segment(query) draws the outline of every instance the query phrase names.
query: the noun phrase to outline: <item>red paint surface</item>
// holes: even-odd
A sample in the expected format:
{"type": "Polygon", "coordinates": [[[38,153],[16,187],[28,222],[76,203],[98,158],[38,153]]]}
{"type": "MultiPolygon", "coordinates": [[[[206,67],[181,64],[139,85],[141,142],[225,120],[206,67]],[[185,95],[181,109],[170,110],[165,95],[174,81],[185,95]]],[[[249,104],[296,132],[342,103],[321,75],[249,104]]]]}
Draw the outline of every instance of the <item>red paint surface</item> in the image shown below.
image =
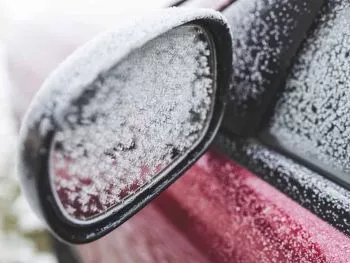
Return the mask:
{"type": "Polygon", "coordinates": [[[248,171],[221,155],[212,152],[207,154],[180,179],[151,204],[129,221],[106,237],[91,244],[79,247],[82,257],[88,262],[231,262],[349,262],[350,256],[350,239],[248,171]],[[94,257],[87,255],[87,251],[93,251],[94,257]]]}

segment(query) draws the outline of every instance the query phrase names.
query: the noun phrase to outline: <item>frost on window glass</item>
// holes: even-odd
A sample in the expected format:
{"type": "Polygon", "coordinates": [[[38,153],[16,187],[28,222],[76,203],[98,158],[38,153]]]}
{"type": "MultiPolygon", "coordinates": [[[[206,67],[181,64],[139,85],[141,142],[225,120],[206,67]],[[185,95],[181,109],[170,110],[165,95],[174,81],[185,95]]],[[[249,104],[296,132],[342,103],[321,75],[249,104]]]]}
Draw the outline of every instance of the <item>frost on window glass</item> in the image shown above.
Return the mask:
{"type": "Polygon", "coordinates": [[[215,92],[214,81],[213,56],[208,37],[201,28],[193,26],[184,26],[173,30],[151,41],[129,55],[111,69],[100,73],[98,77],[84,89],[83,94],[73,101],[69,107],[65,109],[61,116],[59,131],[55,133],[50,154],[51,174],[56,195],[65,212],[75,219],[88,220],[125,201],[156,178],[158,174],[174,162],[185,156],[199,141],[204,134],[210,119],[213,99],[215,92]]]}
{"type": "MultiPolygon", "coordinates": [[[[232,28],[234,48],[233,53],[233,69],[231,94],[230,98],[238,109],[244,112],[250,100],[257,101],[254,103],[260,103],[261,97],[269,89],[276,77],[276,74],[280,74],[285,62],[280,60],[287,55],[288,49],[294,49],[296,39],[295,30],[300,29],[299,22],[307,16],[312,16],[313,4],[306,1],[274,0],[242,0],[229,7],[224,13],[227,17],[232,28]]],[[[301,29],[308,25],[303,25],[301,29]]]]}
{"type": "Polygon", "coordinates": [[[276,139],[278,144],[327,171],[341,177],[345,181],[349,182],[350,166],[350,125],[350,95],[349,91],[350,83],[350,3],[346,1],[331,1],[325,7],[314,29],[311,33],[297,58],[278,103],[268,131],[269,135],[276,139]]]}
{"type": "Polygon", "coordinates": [[[283,82],[285,73],[289,70],[291,58],[300,45],[307,30],[316,16],[322,1],[286,0],[240,0],[228,7],[223,13],[227,18],[232,30],[233,40],[233,72],[231,80],[227,119],[224,125],[229,126],[230,130],[244,136],[255,131],[275,93],[283,82]]]}

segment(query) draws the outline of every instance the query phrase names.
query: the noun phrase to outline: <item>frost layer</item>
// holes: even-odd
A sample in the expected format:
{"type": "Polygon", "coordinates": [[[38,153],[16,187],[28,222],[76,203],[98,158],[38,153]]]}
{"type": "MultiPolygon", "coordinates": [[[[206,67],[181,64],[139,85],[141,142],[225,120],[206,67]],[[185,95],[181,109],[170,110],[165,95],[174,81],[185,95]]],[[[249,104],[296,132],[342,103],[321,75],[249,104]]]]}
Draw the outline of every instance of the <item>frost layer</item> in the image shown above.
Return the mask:
{"type": "Polygon", "coordinates": [[[307,30],[310,26],[322,4],[322,0],[311,1],[295,0],[240,0],[230,6],[223,12],[232,28],[233,42],[233,70],[227,114],[225,123],[231,131],[243,136],[252,135],[259,127],[262,118],[276,92],[284,81],[292,57],[297,51],[307,30]]]}
{"type": "Polygon", "coordinates": [[[63,206],[67,213],[74,218],[85,219],[95,216],[120,203],[151,181],[162,170],[175,160],[180,158],[196,144],[203,134],[208,123],[214,93],[213,80],[213,72],[210,67],[212,59],[209,44],[204,33],[199,28],[187,26],[171,31],[149,42],[138,50],[132,53],[116,66],[101,74],[89,85],[84,90],[83,95],[71,102],[70,106],[61,114],[60,131],[56,133],[51,151],[52,174],[54,181],[54,187],[63,206]]]}
{"type": "Polygon", "coordinates": [[[349,91],[350,83],[350,5],[349,1],[332,1],[326,5],[315,28],[305,44],[299,55],[288,79],[284,91],[279,100],[268,132],[277,139],[279,144],[311,162],[336,175],[342,176],[344,180],[349,182],[350,164],[350,146],[349,142],[350,134],[350,95],[349,91]]]}

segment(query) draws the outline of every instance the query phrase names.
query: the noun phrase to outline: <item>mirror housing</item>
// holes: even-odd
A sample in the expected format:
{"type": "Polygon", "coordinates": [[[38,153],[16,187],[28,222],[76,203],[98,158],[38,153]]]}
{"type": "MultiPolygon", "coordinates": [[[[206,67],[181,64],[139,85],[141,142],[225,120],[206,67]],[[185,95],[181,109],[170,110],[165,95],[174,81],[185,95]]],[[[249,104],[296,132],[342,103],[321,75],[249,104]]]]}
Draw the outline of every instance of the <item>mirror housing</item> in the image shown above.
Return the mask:
{"type": "Polygon", "coordinates": [[[218,12],[202,9],[170,8],[125,21],[117,27],[100,35],[77,50],[50,75],[32,102],[23,122],[20,135],[21,140],[18,167],[22,186],[31,206],[57,237],[64,241],[77,244],[90,242],[110,232],[124,222],[147,204],[186,171],[206,150],[214,138],[220,126],[224,113],[232,65],[232,44],[230,30],[226,22],[218,12]],[[57,121],[70,105],[69,104],[84,94],[86,88],[98,78],[102,72],[109,70],[119,64],[131,54],[144,46],[151,41],[175,29],[190,25],[201,27],[210,35],[215,53],[215,84],[216,88],[211,117],[204,133],[194,147],[185,153],[185,156],[166,169],[161,171],[154,182],[144,187],[128,201],[124,202],[116,209],[111,209],[102,216],[98,216],[93,220],[75,220],[68,216],[60,206],[52,182],[52,170],[50,159],[52,146],[59,128],[57,121]]]}

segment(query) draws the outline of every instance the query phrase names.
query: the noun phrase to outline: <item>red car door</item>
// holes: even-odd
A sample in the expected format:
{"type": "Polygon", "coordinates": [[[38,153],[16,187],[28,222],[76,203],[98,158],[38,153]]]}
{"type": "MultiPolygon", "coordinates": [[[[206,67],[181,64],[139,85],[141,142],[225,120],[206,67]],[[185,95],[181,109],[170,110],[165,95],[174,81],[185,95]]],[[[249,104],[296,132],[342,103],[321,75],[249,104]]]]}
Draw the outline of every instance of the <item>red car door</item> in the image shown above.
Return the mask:
{"type": "MultiPolygon", "coordinates": [[[[350,257],[349,225],[347,219],[349,215],[348,191],[303,165],[296,159],[284,156],[266,146],[264,139],[244,138],[222,130],[214,147],[204,156],[179,180],[147,207],[122,226],[107,236],[91,244],[85,245],[77,248],[84,262],[348,262],[350,257]]],[[[208,1],[188,1],[181,4],[187,6],[204,6],[227,10],[227,1],[212,2],[208,1]]],[[[325,18],[332,7],[326,6],[318,19],[325,18]]]]}
{"type": "MultiPolygon", "coordinates": [[[[285,151],[281,141],[272,141],[270,136],[273,132],[268,125],[280,113],[269,107],[264,114],[254,114],[248,118],[258,117],[263,125],[259,124],[256,132],[244,136],[227,125],[220,131],[212,148],[185,174],[155,200],[131,219],[108,235],[92,243],[74,247],[82,261],[87,263],[138,262],[249,262],[349,262],[350,254],[350,218],[350,194],[345,183],[327,175],[315,165],[310,165],[299,152],[285,151]]],[[[350,10],[345,1],[333,1],[337,3],[325,4],[315,23],[309,27],[313,38],[324,37],[318,28],[318,24],[331,24],[339,10],[350,10]]],[[[228,8],[237,8],[228,1],[194,1],[182,1],[178,5],[212,7],[227,12],[228,8]]],[[[283,84],[279,82],[269,96],[271,105],[285,102],[283,84]],[[277,90],[282,92],[282,101],[274,97],[277,90]]],[[[297,114],[300,109],[290,106],[287,110],[297,114]]],[[[309,43],[303,43],[295,49],[308,48],[309,43]]],[[[345,42],[348,36],[342,35],[340,41],[345,42]]],[[[345,76],[343,81],[349,84],[350,80],[345,76]]],[[[301,63],[312,63],[300,58],[301,63]]],[[[295,84],[291,75],[290,82],[295,84]]],[[[272,4],[276,1],[264,1],[272,4]]],[[[296,63],[292,67],[301,67],[296,63]]],[[[341,54],[347,51],[336,51],[341,54]]],[[[289,125],[297,125],[291,121],[289,125]]],[[[242,126],[241,132],[247,128],[242,126]]]]}

